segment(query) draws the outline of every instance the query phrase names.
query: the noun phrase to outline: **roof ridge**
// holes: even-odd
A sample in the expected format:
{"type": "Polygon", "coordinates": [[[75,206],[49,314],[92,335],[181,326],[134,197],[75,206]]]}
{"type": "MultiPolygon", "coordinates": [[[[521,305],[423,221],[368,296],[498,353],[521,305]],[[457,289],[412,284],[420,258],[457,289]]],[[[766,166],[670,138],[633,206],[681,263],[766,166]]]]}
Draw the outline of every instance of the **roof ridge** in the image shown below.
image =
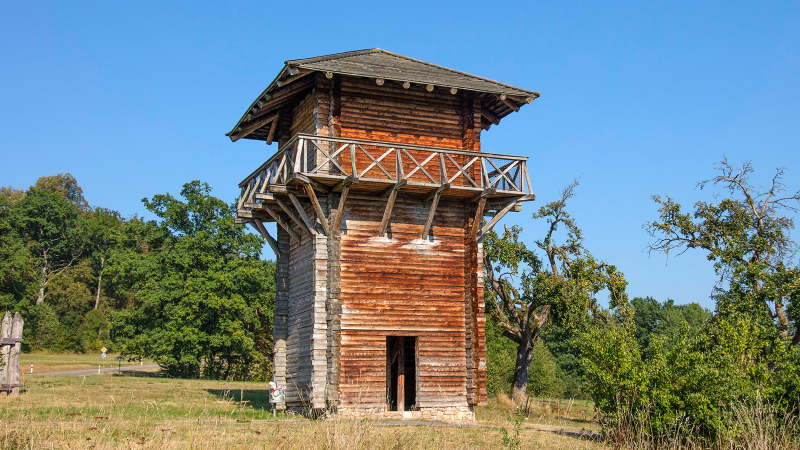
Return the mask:
{"type": "Polygon", "coordinates": [[[309,58],[290,60],[285,62],[286,65],[296,65],[301,66],[307,64],[330,61],[370,54],[379,53],[409,61],[469,78],[490,83],[500,87],[524,91],[534,95],[539,96],[538,92],[525,89],[484,77],[428,62],[378,48],[372,48],[338,53],[309,58]]]}
{"type": "Polygon", "coordinates": [[[370,49],[366,49],[351,51],[337,53],[308,58],[304,58],[285,61],[285,65],[310,63],[323,61],[327,61],[362,55],[367,54],[385,52],[387,51],[378,48],[372,48],[370,49]]]}
{"type": "Polygon", "coordinates": [[[376,48],[375,50],[379,50],[384,53],[426,65],[451,72],[491,82],[501,86],[528,91],[536,94],[540,94],[538,92],[532,91],[497,81],[492,79],[453,69],[417,59],[376,48]]]}

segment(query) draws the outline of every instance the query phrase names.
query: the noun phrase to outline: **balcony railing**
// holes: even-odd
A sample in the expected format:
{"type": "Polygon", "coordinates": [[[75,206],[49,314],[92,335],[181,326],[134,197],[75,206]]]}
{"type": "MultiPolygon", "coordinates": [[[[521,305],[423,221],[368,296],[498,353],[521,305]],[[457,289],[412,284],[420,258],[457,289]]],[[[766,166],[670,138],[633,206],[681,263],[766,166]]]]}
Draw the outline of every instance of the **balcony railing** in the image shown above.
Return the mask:
{"type": "Polygon", "coordinates": [[[300,178],[331,187],[346,181],[362,190],[377,190],[400,183],[404,191],[423,193],[438,189],[443,195],[468,197],[480,194],[489,198],[504,197],[516,197],[523,201],[531,197],[532,190],[526,157],[385,142],[297,134],[274,155],[240,183],[241,202],[252,202],[255,194],[269,193],[272,186],[289,185],[300,178]]]}

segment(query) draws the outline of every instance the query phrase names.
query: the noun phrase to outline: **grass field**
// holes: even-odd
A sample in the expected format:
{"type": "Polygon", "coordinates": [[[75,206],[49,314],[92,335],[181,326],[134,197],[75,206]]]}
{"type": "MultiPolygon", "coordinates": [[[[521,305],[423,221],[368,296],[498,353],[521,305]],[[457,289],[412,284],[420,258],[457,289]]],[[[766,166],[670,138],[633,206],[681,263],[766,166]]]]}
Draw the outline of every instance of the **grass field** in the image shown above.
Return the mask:
{"type": "MultiPolygon", "coordinates": [[[[30,375],[31,365],[33,365],[33,374],[61,371],[65,371],[87,369],[97,369],[98,365],[105,365],[105,367],[117,367],[118,363],[113,359],[120,354],[114,353],[107,353],[104,364],[103,359],[99,353],[93,354],[61,354],[39,353],[24,353],[20,355],[20,368],[23,375],[30,375]]],[[[124,361],[120,363],[123,366],[139,365],[139,361],[132,362],[124,361]]],[[[149,359],[143,359],[142,364],[154,364],[149,359]]]]}
{"type": "MultiPolygon", "coordinates": [[[[301,448],[353,449],[368,448],[414,449],[419,448],[504,448],[502,428],[511,429],[510,415],[501,413],[503,405],[496,401],[489,407],[477,409],[477,416],[482,426],[389,426],[382,422],[370,421],[353,422],[309,421],[296,416],[279,415],[273,420],[269,407],[266,386],[262,383],[167,379],[148,374],[129,374],[121,376],[105,374],[82,377],[62,377],[46,376],[26,378],[24,392],[17,398],[0,397],[2,431],[0,435],[0,448],[83,448],[87,449],[148,448],[168,449],[301,448]]],[[[560,417],[557,410],[554,417],[525,421],[519,433],[522,448],[597,449],[606,447],[594,442],[531,429],[530,423],[573,423],[560,417]]]]}

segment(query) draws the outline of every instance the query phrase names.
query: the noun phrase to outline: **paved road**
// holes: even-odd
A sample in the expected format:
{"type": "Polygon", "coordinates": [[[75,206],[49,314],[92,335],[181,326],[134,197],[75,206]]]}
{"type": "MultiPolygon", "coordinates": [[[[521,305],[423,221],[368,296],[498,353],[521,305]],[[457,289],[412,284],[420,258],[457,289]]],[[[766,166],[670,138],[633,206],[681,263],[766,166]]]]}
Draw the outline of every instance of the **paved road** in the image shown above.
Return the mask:
{"type": "MultiPolygon", "coordinates": [[[[40,373],[31,374],[27,373],[22,375],[27,376],[86,376],[98,373],[98,369],[85,369],[83,370],[77,370],[56,372],[40,373]]],[[[147,370],[158,369],[159,365],[143,365],[137,366],[134,365],[130,366],[122,367],[119,369],[115,367],[111,368],[100,369],[100,373],[115,372],[119,370],[126,372],[130,371],[147,370]]]]}

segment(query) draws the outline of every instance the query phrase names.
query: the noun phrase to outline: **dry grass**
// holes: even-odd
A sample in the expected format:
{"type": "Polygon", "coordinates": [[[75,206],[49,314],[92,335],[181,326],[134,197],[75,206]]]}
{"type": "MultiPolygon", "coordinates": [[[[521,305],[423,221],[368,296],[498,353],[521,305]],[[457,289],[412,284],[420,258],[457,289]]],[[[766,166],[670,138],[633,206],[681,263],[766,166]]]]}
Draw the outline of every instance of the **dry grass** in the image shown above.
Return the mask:
{"type": "Polygon", "coordinates": [[[475,408],[476,418],[480,423],[491,424],[512,422],[516,417],[524,417],[523,426],[530,425],[536,425],[556,429],[569,429],[599,431],[600,425],[595,416],[593,402],[582,400],[572,400],[541,398],[533,398],[523,407],[515,409],[510,398],[506,395],[501,393],[495,398],[490,398],[488,406],[475,408]]]}
{"type": "MultiPolygon", "coordinates": [[[[280,415],[274,420],[269,408],[266,386],[262,383],[230,382],[195,380],[179,380],[151,377],[95,375],[87,377],[29,377],[24,393],[17,398],[0,398],[0,449],[72,448],[81,449],[182,449],[299,448],[360,449],[373,448],[384,449],[461,448],[478,449],[501,448],[502,431],[499,427],[419,426],[390,426],[383,422],[366,421],[358,422],[310,421],[280,415]]],[[[522,448],[597,449],[606,447],[593,442],[524,428],[520,432],[522,448]]]]}

